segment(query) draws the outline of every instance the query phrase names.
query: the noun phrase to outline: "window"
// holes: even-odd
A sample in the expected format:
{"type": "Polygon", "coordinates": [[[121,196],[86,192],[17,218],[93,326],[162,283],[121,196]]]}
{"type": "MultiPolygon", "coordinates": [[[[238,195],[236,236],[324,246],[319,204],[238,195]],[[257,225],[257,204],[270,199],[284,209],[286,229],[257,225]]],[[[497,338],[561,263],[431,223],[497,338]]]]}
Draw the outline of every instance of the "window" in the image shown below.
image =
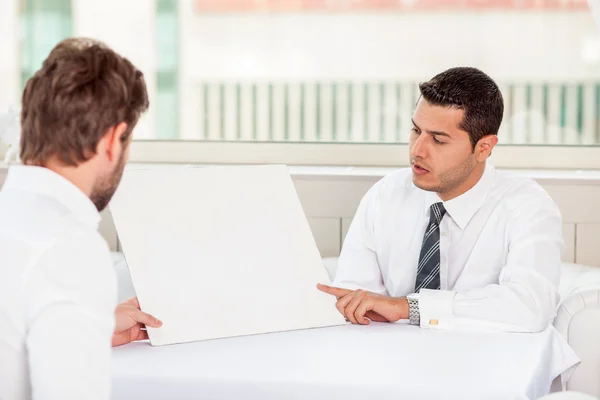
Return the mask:
{"type": "Polygon", "coordinates": [[[587,1],[573,0],[151,0],[89,2],[85,0],[21,0],[22,36],[20,66],[22,81],[36,69],[54,43],[70,34],[100,38],[132,60],[146,74],[152,106],[138,128],[132,156],[137,161],[210,162],[280,162],[298,164],[375,165],[405,165],[411,113],[418,96],[418,83],[451,66],[466,65],[480,67],[500,84],[505,100],[505,115],[495,162],[504,167],[600,168],[600,32],[587,1]]]}
{"type": "Polygon", "coordinates": [[[73,32],[71,6],[71,0],[19,0],[20,22],[20,84],[22,89],[27,81],[40,66],[52,48],[60,41],[71,36],[73,32]]]}

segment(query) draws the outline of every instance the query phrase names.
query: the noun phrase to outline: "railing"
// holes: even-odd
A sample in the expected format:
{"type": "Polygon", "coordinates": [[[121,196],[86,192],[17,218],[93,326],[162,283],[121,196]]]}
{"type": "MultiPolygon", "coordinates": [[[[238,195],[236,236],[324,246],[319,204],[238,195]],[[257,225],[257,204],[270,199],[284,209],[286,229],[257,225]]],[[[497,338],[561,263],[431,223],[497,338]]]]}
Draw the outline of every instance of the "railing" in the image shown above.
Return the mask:
{"type": "MultiPolygon", "coordinates": [[[[186,139],[217,141],[253,141],[363,143],[407,143],[411,128],[411,116],[419,94],[417,84],[413,82],[389,82],[287,82],[255,83],[212,82],[198,84],[194,98],[194,132],[186,134],[186,139]]],[[[600,82],[549,82],[545,83],[502,84],[501,88],[505,101],[505,113],[499,136],[502,144],[534,144],[583,145],[600,144],[600,82]]]]}

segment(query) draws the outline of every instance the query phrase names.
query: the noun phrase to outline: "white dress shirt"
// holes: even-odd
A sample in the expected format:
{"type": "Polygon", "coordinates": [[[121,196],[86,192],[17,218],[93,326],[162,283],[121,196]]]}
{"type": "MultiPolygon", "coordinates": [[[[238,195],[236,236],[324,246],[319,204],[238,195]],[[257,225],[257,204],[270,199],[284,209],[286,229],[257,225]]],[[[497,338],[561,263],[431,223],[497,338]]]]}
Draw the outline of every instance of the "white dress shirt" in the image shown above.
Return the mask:
{"type": "MultiPolygon", "coordinates": [[[[543,330],[554,319],[559,298],[558,290],[561,256],[563,250],[562,221],[558,207],[545,191],[533,180],[509,172],[497,171],[488,162],[482,177],[474,187],[462,195],[442,203],[447,211],[440,224],[440,272],[441,290],[422,289],[419,296],[420,318],[422,328],[446,329],[468,327],[521,332],[534,332],[543,330]]],[[[333,285],[350,289],[362,289],[395,297],[406,296],[414,291],[417,268],[424,233],[429,220],[429,211],[432,204],[441,201],[437,194],[419,189],[413,184],[411,169],[402,169],[384,178],[372,187],[362,200],[345,240],[333,285]]]]}
{"type": "Polygon", "coordinates": [[[107,244],[97,231],[100,216],[90,199],[74,185],[59,175],[45,168],[26,166],[15,166],[10,169],[0,195],[0,400],[43,399],[53,400],[88,399],[110,399],[110,383],[111,334],[114,328],[114,312],[116,304],[116,281],[107,244]]]}

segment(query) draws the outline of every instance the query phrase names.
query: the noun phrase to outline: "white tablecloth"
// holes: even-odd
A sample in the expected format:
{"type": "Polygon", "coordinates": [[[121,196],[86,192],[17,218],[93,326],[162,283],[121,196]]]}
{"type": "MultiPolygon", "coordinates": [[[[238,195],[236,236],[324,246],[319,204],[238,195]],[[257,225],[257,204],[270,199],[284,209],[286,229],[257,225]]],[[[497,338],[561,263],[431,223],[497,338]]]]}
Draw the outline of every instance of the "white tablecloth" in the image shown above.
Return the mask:
{"type": "Polygon", "coordinates": [[[576,364],[579,360],[553,328],[537,334],[513,334],[425,330],[404,324],[373,324],[369,326],[346,326],[224,339],[153,348],[146,341],[115,348],[113,359],[113,399],[175,400],[184,399],[388,399],[535,399],[547,393],[553,379],[576,364]]]}

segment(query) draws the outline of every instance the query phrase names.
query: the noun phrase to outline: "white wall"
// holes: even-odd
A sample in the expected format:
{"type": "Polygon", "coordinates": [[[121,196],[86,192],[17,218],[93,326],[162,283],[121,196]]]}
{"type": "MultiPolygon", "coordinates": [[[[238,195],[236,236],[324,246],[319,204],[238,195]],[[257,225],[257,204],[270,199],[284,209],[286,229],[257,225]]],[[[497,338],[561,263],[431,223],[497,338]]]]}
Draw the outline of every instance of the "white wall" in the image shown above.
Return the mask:
{"type": "MultiPolygon", "coordinates": [[[[294,184],[318,247],[323,257],[338,256],[348,229],[360,201],[366,192],[380,177],[374,176],[313,176],[292,175],[294,184]]],[[[565,242],[564,262],[596,266],[600,266],[600,249],[597,242],[600,235],[600,211],[597,206],[600,195],[600,180],[587,181],[576,179],[554,179],[549,172],[550,178],[537,177],[536,181],[541,184],[559,206],[563,219],[563,234],[565,242]]],[[[105,211],[101,225],[101,231],[114,249],[117,244],[117,235],[109,213],[105,211]]]]}
{"type": "MultiPolygon", "coordinates": [[[[363,173],[349,174],[340,174],[333,168],[320,174],[292,173],[294,184],[318,247],[323,257],[335,256],[339,255],[344,238],[361,199],[369,188],[382,177],[382,171],[377,169],[365,169],[363,173]]],[[[547,191],[560,208],[563,219],[563,234],[565,241],[564,262],[600,266],[600,249],[598,245],[600,234],[600,210],[597,205],[600,197],[600,179],[595,171],[586,175],[575,172],[529,171],[527,175],[533,178],[547,191]]],[[[118,250],[118,240],[116,231],[109,211],[103,211],[100,230],[112,250],[118,250]]],[[[0,189],[4,181],[8,169],[0,165],[0,189]]]]}

